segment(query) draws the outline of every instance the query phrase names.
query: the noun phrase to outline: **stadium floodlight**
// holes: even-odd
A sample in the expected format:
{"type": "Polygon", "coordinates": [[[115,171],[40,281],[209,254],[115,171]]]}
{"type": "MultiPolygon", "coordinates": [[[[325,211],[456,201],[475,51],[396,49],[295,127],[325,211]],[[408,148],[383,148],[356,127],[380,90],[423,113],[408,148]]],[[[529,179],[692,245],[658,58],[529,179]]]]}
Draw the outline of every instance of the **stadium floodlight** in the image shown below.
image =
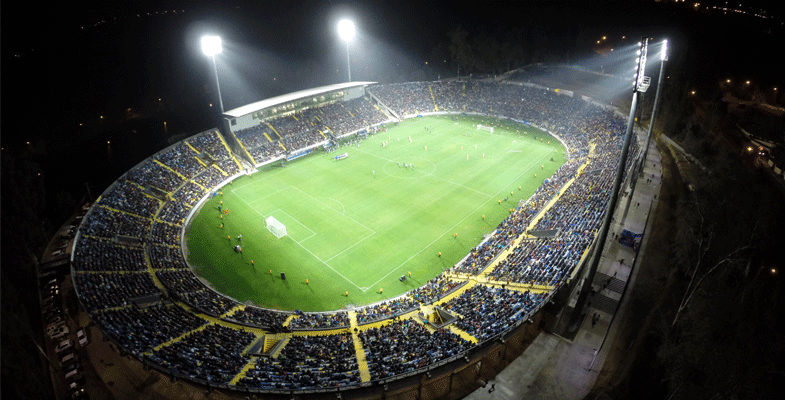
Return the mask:
{"type": "Polygon", "coordinates": [[[662,47],[660,57],[661,61],[659,75],[656,92],[647,134],[644,146],[644,150],[641,158],[640,169],[640,173],[643,173],[643,169],[645,165],[645,161],[648,156],[648,150],[650,146],[650,141],[652,136],[654,123],[657,112],[660,95],[664,78],[664,70],[665,62],[668,61],[667,48],[667,38],[662,43],[662,47]]]}
{"type": "Polygon", "coordinates": [[[648,40],[644,39],[641,44],[640,48],[638,51],[638,58],[636,58],[637,69],[636,70],[636,79],[634,85],[634,91],[645,92],[649,85],[650,81],[646,79],[645,73],[645,69],[647,61],[648,40]]]}
{"type": "Polygon", "coordinates": [[[662,43],[661,54],[661,62],[668,61],[667,51],[667,47],[668,43],[667,39],[664,39],[662,43]]]}
{"type": "Polygon", "coordinates": [[[222,53],[222,45],[221,38],[217,36],[208,36],[210,35],[201,37],[201,46],[204,54],[211,58],[215,77],[221,114],[225,113],[222,100],[215,59],[215,55],[222,53]]]}
{"type": "MultiPolygon", "coordinates": [[[[604,249],[609,232],[613,215],[618,203],[631,142],[639,98],[645,90],[642,85],[649,86],[644,81],[644,69],[649,38],[644,37],[640,43],[640,60],[638,64],[638,77],[633,87],[632,99],[623,142],[611,192],[606,208],[602,224],[595,238],[595,248],[604,249]]],[[[587,300],[593,284],[603,251],[595,251],[590,258],[584,278],[583,284],[577,299],[570,319],[565,329],[566,332],[577,330],[579,320],[587,300]]]]}
{"type": "Polygon", "coordinates": [[[349,42],[354,38],[355,32],[355,27],[353,21],[346,19],[344,19],[338,22],[338,33],[340,38],[346,42],[347,65],[348,77],[348,81],[351,82],[351,73],[349,53],[349,42]]]}
{"type": "Polygon", "coordinates": [[[217,36],[205,36],[201,38],[201,44],[202,50],[204,54],[211,57],[222,52],[222,45],[221,38],[217,36]]]}

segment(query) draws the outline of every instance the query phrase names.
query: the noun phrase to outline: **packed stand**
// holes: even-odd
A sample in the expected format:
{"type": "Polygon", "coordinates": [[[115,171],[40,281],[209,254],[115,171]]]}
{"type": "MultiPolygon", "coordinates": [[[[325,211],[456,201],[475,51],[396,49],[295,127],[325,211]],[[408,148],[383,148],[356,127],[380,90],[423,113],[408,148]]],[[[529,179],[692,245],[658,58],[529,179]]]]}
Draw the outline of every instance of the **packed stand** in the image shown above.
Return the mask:
{"type": "Polygon", "coordinates": [[[539,304],[545,296],[531,293],[481,285],[475,285],[450,301],[442,304],[442,308],[461,315],[455,325],[480,340],[490,338],[508,329],[539,304]]]}
{"type": "Polygon", "coordinates": [[[344,334],[337,335],[301,336],[292,336],[277,358],[260,357],[254,367],[246,372],[246,375],[237,383],[243,386],[266,389],[308,389],[331,388],[353,384],[361,382],[354,347],[351,336],[344,334]]]}
{"type": "Polygon", "coordinates": [[[144,271],[147,267],[145,261],[143,246],[123,246],[110,239],[86,237],[76,243],[74,259],[74,270],[79,271],[144,271]]]}
{"type": "Polygon", "coordinates": [[[140,310],[131,306],[115,310],[107,310],[94,314],[93,317],[107,334],[122,347],[127,351],[137,356],[199,327],[207,323],[205,319],[200,318],[176,305],[165,306],[160,304],[140,310]]]}
{"type": "Polygon", "coordinates": [[[438,329],[432,333],[425,327],[412,319],[396,321],[384,326],[361,331],[359,335],[364,347],[369,370],[373,379],[382,379],[418,370],[440,361],[462,353],[471,347],[471,343],[466,341],[459,336],[445,329],[438,329]]]}
{"type": "Polygon", "coordinates": [[[349,326],[349,320],[348,313],[343,311],[335,313],[305,313],[301,311],[295,311],[296,318],[293,318],[290,322],[288,326],[293,329],[308,329],[312,330],[321,329],[333,329],[347,327],[349,326]]]}
{"type": "Polygon", "coordinates": [[[239,373],[249,360],[248,356],[241,354],[254,340],[256,336],[252,333],[211,324],[202,330],[192,332],[182,339],[167,346],[161,348],[146,356],[148,360],[173,372],[194,379],[215,383],[226,383],[239,373]]]}

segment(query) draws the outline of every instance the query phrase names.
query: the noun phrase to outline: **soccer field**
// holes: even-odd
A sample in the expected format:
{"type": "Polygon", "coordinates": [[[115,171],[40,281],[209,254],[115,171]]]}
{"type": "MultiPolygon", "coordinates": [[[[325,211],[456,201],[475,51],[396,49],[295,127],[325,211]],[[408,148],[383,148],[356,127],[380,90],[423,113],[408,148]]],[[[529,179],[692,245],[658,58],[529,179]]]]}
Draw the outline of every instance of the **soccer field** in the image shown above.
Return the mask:
{"type": "Polygon", "coordinates": [[[209,199],[191,222],[186,234],[187,258],[197,274],[211,283],[216,290],[242,302],[286,310],[323,311],[376,302],[419,287],[461,259],[503,220],[521,199],[526,199],[564,163],[564,150],[557,140],[543,132],[527,126],[503,122],[507,129],[496,125],[494,133],[476,130],[479,118],[455,117],[410,118],[355,145],[343,146],[333,153],[316,152],[283,166],[268,167],[251,176],[244,176],[221,188],[222,194],[209,199]],[[265,219],[271,215],[286,226],[287,236],[278,239],[265,228],[265,219]],[[348,152],[348,158],[336,161],[332,157],[348,152]],[[232,250],[239,243],[243,253],[232,250]],[[218,212],[219,205],[229,213],[218,212]]]}

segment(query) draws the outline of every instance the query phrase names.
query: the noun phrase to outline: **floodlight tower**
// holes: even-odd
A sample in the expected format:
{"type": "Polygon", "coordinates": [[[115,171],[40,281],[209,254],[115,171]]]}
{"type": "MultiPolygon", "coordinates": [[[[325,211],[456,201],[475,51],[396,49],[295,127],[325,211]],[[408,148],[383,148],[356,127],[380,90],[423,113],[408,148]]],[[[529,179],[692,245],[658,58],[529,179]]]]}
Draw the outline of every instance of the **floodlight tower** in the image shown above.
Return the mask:
{"type": "Polygon", "coordinates": [[[633,95],[620,159],[617,168],[611,195],[607,205],[602,225],[597,235],[589,265],[580,293],[565,331],[570,332],[579,328],[578,323],[581,316],[584,311],[583,309],[589,294],[592,290],[592,286],[601,257],[603,252],[610,227],[613,213],[618,203],[619,194],[622,183],[634,126],[634,122],[639,95],[647,90],[650,84],[650,78],[645,75],[645,70],[648,42],[649,38],[643,37],[640,43],[640,47],[636,61],[635,75],[632,87],[633,95]]]}
{"type": "Polygon", "coordinates": [[[217,68],[214,55],[222,53],[222,47],[221,38],[217,36],[205,36],[201,38],[201,46],[204,54],[211,58],[214,72],[218,95],[220,111],[221,115],[223,115],[224,111],[221,95],[219,80],[218,79],[217,68]]]}
{"type": "Polygon", "coordinates": [[[667,39],[663,39],[660,55],[660,61],[661,61],[657,87],[652,112],[650,119],[647,135],[644,145],[644,151],[642,155],[640,171],[642,174],[647,157],[655,119],[658,106],[658,103],[661,92],[664,76],[664,66],[666,61],[668,61],[668,56],[667,49],[668,43],[667,39]]]}
{"type": "Polygon", "coordinates": [[[348,81],[351,82],[351,71],[349,53],[349,42],[354,38],[355,32],[355,28],[354,24],[351,20],[345,19],[338,22],[338,33],[340,38],[346,42],[347,67],[348,73],[348,81]]]}

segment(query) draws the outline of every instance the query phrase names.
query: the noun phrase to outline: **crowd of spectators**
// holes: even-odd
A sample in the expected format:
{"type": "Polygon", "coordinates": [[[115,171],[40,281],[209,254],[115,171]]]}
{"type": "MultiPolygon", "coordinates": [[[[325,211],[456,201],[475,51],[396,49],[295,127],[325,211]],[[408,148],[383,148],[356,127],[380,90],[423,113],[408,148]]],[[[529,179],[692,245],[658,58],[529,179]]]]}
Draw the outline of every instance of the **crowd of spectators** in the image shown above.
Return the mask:
{"type": "Polygon", "coordinates": [[[130,246],[119,244],[115,241],[102,238],[87,237],[82,240],[78,241],[75,249],[74,260],[74,270],[79,271],[144,271],[147,267],[145,262],[143,246],[130,246]]]}
{"type": "Polygon", "coordinates": [[[419,308],[421,303],[417,301],[409,294],[397,298],[360,308],[356,312],[357,324],[362,325],[382,320],[388,319],[419,308]]]}
{"type": "Polygon", "coordinates": [[[161,201],[144,193],[142,188],[124,180],[119,180],[103,194],[97,204],[110,208],[126,212],[145,217],[153,217],[161,205],[161,201]]]}
{"type": "Polygon", "coordinates": [[[373,379],[382,379],[417,370],[437,362],[462,353],[471,347],[471,343],[446,329],[438,329],[431,333],[424,325],[412,319],[402,319],[380,327],[376,327],[361,331],[359,335],[364,348],[369,370],[373,379]]]}
{"type": "MultiPolygon", "coordinates": [[[[205,155],[211,159],[229,176],[233,175],[240,171],[238,164],[234,157],[229,151],[227,147],[223,142],[218,131],[207,131],[194,136],[186,140],[186,141],[204,156],[205,155]]],[[[215,185],[202,185],[208,187],[212,187],[215,185]]]]}
{"type": "Polygon", "coordinates": [[[337,335],[299,336],[292,336],[277,358],[260,357],[253,368],[247,372],[238,384],[243,386],[266,389],[308,389],[331,388],[360,382],[360,376],[354,346],[350,335],[343,334],[337,335]]]}
{"type": "Polygon", "coordinates": [[[150,218],[143,218],[135,215],[110,209],[99,205],[92,208],[85,219],[80,229],[84,235],[108,238],[113,238],[119,235],[137,238],[142,238],[146,237],[150,229],[150,218]]]}
{"type": "Polygon", "coordinates": [[[229,321],[233,321],[245,325],[266,328],[280,328],[291,313],[255,307],[244,307],[244,308],[235,312],[224,319],[229,321]]]}
{"type": "Polygon", "coordinates": [[[545,296],[502,288],[479,285],[475,285],[465,291],[459,296],[441,305],[445,309],[458,314],[460,317],[456,323],[459,328],[479,339],[487,339],[505,331],[540,302],[545,296]]]}
{"type": "Polygon", "coordinates": [[[94,319],[111,338],[127,351],[137,356],[185,333],[194,330],[208,322],[176,305],[159,305],[142,309],[128,307],[98,312],[93,315],[94,319]]]}
{"type": "Polygon", "coordinates": [[[340,311],[335,313],[305,313],[301,311],[295,311],[296,318],[293,318],[290,322],[288,326],[293,329],[332,329],[344,327],[348,327],[350,323],[348,313],[344,311],[340,311]]]}
{"type": "Polygon", "coordinates": [[[274,118],[251,127],[242,129],[234,132],[238,139],[249,152],[258,165],[286,154],[296,153],[300,150],[333,140],[335,136],[339,136],[360,130],[369,126],[381,123],[389,119],[385,114],[377,109],[365,98],[359,98],[341,102],[336,102],[319,107],[302,110],[294,114],[274,118]]]}
{"type": "Polygon", "coordinates": [[[242,352],[257,338],[253,333],[242,330],[211,324],[201,330],[193,331],[184,338],[168,346],[163,347],[144,356],[150,361],[174,372],[191,378],[213,383],[226,383],[234,377],[248,362],[250,357],[242,352]]]}
{"type": "Polygon", "coordinates": [[[134,299],[161,294],[148,271],[141,272],[109,273],[76,273],[73,277],[74,284],[78,289],[78,293],[84,307],[88,312],[127,305],[134,299]]]}
{"type": "MultiPolygon", "coordinates": [[[[241,326],[280,330],[291,313],[243,305],[206,287],[190,270],[179,246],[181,231],[190,210],[223,181],[241,170],[217,131],[207,131],[181,142],[140,163],[109,188],[84,219],[74,255],[74,281],[80,301],[100,326],[121,346],[138,355],[145,352],[147,360],[179,374],[211,382],[229,382],[250,359],[242,352],[257,338],[241,326]],[[162,294],[148,268],[148,259],[156,278],[172,298],[236,326],[232,328],[214,324],[177,305],[159,305],[140,310],[131,305],[134,299],[162,294]],[[153,351],[156,347],[184,334],[182,339],[153,351]],[[116,240],[120,236],[139,240],[134,244],[116,240]]],[[[399,320],[401,315],[439,300],[467,283],[450,278],[453,273],[480,274],[527,229],[534,217],[556,196],[560,198],[544,212],[535,229],[556,231],[552,238],[522,240],[488,275],[494,281],[556,286],[574,268],[593,239],[605,212],[613,173],[619,158],[624,119],[581,100],[530,87],[513,84],[451,81],[406,83],[373,86],[369,89],[382,106],[401,116],[436,111],[501,115],[551,131],[565,144],[567,161],[527,200],[516,206],[511,214],[496,227],[495,233],[472,250],[465,261],[397,299],[355,309],[360,326],[392,318],[388,324],[359,331],[373,380],[411,372],[464,352],[473,345],[446,329],[431,331],[413,319],[399,320]]],[[[300,333],[292,337],[277,359],[262,357],[238,384],[256,388],[296,389],[334,387],[360,381],[352,340],[345,335],[311,335],[300,333]]],[[[258,163],[388,120],[366,97],[298,112],[234,133],[258,163]]],[[[545,295],[477,284],[442,306],[460,317],[455,326],[480,339],[487,339],[507,330],[541,302],[545,295]]],[[[350,326],[346,311],[323,313],[296,313],[287,326],[296,331],[339,329],[350,326]]]]}
{"type": "Polygon", "coordinates": [[[129,171],[125,175],[125,179],[145,188],[149,187],[153,187],[167,193],[171,193],[185,182],[181,176],[157,163],[150,157],[140,165],[129,171]]]}

